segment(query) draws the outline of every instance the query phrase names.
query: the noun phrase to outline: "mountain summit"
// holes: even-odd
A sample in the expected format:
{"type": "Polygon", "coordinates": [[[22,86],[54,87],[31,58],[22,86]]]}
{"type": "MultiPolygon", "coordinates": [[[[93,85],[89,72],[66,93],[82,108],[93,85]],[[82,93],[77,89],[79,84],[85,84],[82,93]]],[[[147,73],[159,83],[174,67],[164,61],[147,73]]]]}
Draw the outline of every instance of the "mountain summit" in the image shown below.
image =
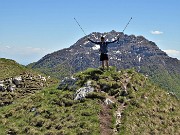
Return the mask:
{"type": "Polygon", "coordinates": [[[88,37],[89,38],[95,41],[99,41],[101,36],[104,36],[107,41],[112,41],[116,39],[119,34],[119,42],[109,45],[109,62],[111,66],[115,66],[118,69],[124,69],[135,68],[139,72],[144,74],[150,76],[151,80],[157,84],[170,91],[180,97],[180,83],[179,85],[180,79],[180,62],[178,59],[169,57],[167,54],[160,49],[158,47],[154,42],[147,40],[144,36],[127,35],[121,32],[117,32],[113,30],[113,31],[104,33],[94,32],[80,39],[74,44],[68,48],[63,49],[52,53],[45,56],[37,62],[31,65],[32,68],[37,69],[49,75],[61,78],[65,76],[69,76],[76,72],[84,70],[90,67],[95,68],[99,67],[101,65],[99,61],[99,46],[88,41],[88,37]]]}

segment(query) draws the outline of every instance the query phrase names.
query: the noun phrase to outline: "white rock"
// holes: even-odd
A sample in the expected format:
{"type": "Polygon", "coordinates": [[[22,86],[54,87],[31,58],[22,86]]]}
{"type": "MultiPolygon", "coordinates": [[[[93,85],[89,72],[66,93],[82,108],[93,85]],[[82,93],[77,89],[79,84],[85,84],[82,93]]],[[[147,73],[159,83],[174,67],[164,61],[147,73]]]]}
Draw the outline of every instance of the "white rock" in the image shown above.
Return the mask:
{"type": "Polygon", "coordinates": [[[117,118],[121,119],[119,118],[121,118],[121,113],[119,112],[116,113],[117,118]]]}
{"type": "Polygon", "coordinates": [[[7,79],[6,82],[9,82],[7,83],[11,84],[13,79],[11,78],[7,79]]]}
{"type": "Polygon", "coordinates": [[[78,80],[72,76],[71,75],[71,79],[76,80],[78,80]]]}
{"type": "Polygon", "coordinates": [[[92,85],[90,84],[92,83],[89,79],[89,81],[87,81],[86,85],[87,87],[92,85]]]}
{"type": "Polygon", "coordinates": [[[105,101],[103,101],[107,104],[106,105],[114,104],[114,102],[108,98],[107,97],[105,101]]]}
{"type": "Polygon", "coordinates": [[[13,80],[13,82],[16,86],[19,85],[22,80],[21,76],[17,77],[16,76],[13,80]]]}
{"type": "Polygon", "coordinates": [[[41,79],[42,76],[39,74],[38,73],[38,77],[41,79]]]}
{"type": "Polygon", "coordinates": [[[5,87],[4,84],[0,84],[0,91],[5,91],[5,87]]]}
{"type": "Polygon", "coordinates": [[[9,85],[6,89],[7,91],[12,92],[14,91],[16,86],[14,85],[9,85]]]}
{"type": "Polygon", "coordinates": [[[46,82],[46,78],[45,77],[41,77],[41,80],[45,82],[46,82]]]}
{"type": "Polygon", "coordinates": [[[75,100],[80,100],[86,97],[87,94],[93,92],[94,90],[94,88],[90,86],[88,87],[83,87],[76,91],[75,95],[76,95],[74,99],[75,100]]]}
{"type": "Polygon", "coordinates": [[[120,124],[122,122],[119,120],[120,119],[116,120],[116,124],[120,124]]]}
{"type": "Polygon", "coordinates": [[[1,82],[0,80],[0,84],[3,84],[4,83],[3,79],[1,82]]]}

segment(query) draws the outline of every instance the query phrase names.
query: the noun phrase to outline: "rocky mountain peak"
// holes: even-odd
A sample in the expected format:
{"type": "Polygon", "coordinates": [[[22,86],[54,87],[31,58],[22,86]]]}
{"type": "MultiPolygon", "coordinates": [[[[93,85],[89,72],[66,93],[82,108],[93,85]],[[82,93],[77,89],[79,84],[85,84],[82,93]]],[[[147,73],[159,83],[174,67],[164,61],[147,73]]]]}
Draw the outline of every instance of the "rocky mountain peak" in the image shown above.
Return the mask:
{"type": "Polygon", "coordinates": [[[180,81],[180,61],[176,59],[170,57],[157,46],[154,42],[149,40],[142,36],[128,35],[121,32],[117,32],[113,30],[111,31],[102,33],[98,32],[94,32],[80,39],[74,44],[68,48],[63,49],[47,55],[34,64],[32,67],[41,71],[49,75],[54,76],[58,78],[62,78],[66,76],[70,76],[74,73],[84,70],[90,67],[95,68],[101,66],[99,59],[99,45],[94,44],[87,40],[89,38],[94,41],[100,41],[100,37],[103,35],[106,41],[112,41],[119,37],[119,43],[113,43],[108,46],[109,63],[111,66],[115,66],[118,70],[133,68],[137,71],[147,75],[151,76],[153,81],[156,82],[169,90],[172,89],[176,91],[180,88],[180,84],[177,83],[180,81]],[[167,80],[172,80],[170,85],[166,85],[170,82],[167,80]],[[165,81],[164,78],[169,78],[165,81]]]}
{"type": "Polygon", "coordinates": [[[128,68],[135,67],[146,64],[147,60],[154,64],[158,62],[158,64],[164,64],[163,60],[161,59],[167,59],[169,58],[167,54],[158,48],[158,46],[153,42],[148,40],[142,36],[128,35],[125,34],[121,32],[117,32],[113,30],[109,32],[99,33],[101,32],[94,32],[80,39],[74,44],[68,48],[63,49],[53,53],[47,55],[37,62],[33,67],[34,68],[39,68],[40,66],[47,67],[55,67],[59,64],[66,63],[70,65],[75,68],[75,72],[82,70],[80,69],[85,69],[89,67],[98,67],[99,65],[99,46],[88,41],[87,39],[89,38],[94,41],[100,41],[100,37],[103,35],[104,36],[106,41],[112,41],[119,37],[119,41],[120,42],[109,45],[109,52],[110,64],[119,68],[128,68]]]}

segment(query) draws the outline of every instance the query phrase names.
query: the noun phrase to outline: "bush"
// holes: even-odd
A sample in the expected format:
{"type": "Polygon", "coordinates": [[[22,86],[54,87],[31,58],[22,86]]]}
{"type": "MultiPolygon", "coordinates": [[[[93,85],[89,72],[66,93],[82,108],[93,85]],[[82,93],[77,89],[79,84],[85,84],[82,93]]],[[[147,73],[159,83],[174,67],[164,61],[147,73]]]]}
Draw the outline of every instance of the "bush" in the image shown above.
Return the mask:
{"type": "Polygon", "coordinates": [[[106,98],[105,95],[105,93],[103,93],[91,92],[92,93],[88,93],[86,96],[86,98],[88,98],[95,99],[95,98],[103,100],[106,98]]]}

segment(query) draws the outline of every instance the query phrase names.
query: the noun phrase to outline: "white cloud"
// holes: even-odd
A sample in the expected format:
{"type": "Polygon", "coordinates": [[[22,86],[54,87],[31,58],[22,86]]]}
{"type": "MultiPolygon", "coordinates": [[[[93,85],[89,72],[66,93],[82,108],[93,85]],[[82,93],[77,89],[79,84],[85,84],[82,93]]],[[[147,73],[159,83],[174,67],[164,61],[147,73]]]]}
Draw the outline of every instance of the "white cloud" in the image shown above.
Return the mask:
{"type": "Polygon", "coordinates": [[[12,48],[9,46],[4,46],[7,48],[12,48]]]}
{"type": "Polygon", "coordinates": [[[32,62],[36,62],[37,61],[45,55],[53,51],[53,50],[43,48],[29,47],[22,47],[6,46],[0,46],[0,58],[6,58],[16,60],[18,63],[26,65],[32,62]]]}
{"type": "Polygon", "coordinates": [[[50,51],[49,49],[42,48],[28,47],[18,47],[7,46],[3,47],[0,47],[0,52],[3,53],[16,54],[20,54],[26,56],[26,55],[37,54],[42,54],[46,53],[50,51]]]}
{"type": "Polygon", "coordinates": [[[156,30],[155,31],[151,31],[151,34],[158,35],[163,34],[163,32],[156,30]]]}
{"type": "Polygon", "coordinates": [[[170,50],[172,49],[168,50],[162,50],[165,52],[171,57],[176,58],[180,60],[180,51],[176,50],[170,50]]]}

